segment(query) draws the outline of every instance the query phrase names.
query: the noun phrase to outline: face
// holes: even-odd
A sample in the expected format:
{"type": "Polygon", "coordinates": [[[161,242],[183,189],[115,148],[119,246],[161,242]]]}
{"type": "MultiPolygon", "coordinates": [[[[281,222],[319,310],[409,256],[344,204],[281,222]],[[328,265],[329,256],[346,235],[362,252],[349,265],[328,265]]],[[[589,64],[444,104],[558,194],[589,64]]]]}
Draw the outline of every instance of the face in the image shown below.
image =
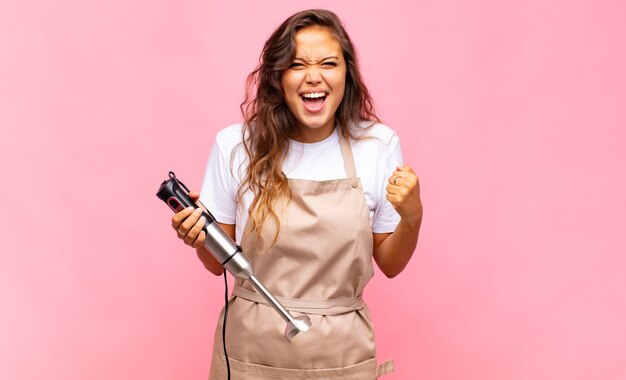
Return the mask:
{"type": "Polygon", "coordinates": [[[320,27],[314,27],[303,28],[295,35],[296,47],[295,56],[290,67],[283,72],[281,80],[286,104],[298,122],[298,128],[293,137],[296,141],[307,142],[315,142],[323,140],[331,134],[335,126],[335,114],[344,94],[346,74],[346,66],[341,47],[329,31],[320,27]]]}

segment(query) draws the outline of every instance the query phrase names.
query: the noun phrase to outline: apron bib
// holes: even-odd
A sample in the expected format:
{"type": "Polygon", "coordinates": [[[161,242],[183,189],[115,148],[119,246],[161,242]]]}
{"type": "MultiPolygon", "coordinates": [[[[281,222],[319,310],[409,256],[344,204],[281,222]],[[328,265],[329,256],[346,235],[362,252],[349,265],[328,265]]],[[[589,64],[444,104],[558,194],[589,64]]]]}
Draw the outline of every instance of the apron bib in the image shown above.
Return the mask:
{"type": "MultiPolygon", "coordinates": [[[[226,339],[232,380],[273,380],[312,379],[373,380],[394,370],[392,361],[377,365],[374,332],[367,307],[362,298],[363,289],[373,275],[372,258],[373,241],[368,209],[360,180],[357,177],[350,142],[339,132],[347,179],[321,181],[287,179],[293,196],[289,202],[282,200],[276,203],[275,210],[281,222],[279,235],[275,244],[267,251],[277,228],[270,219],[264,225],[260,235],[253,232],[249,218],[240,246],[252,262],[255,275],[295,317],[305,312],[311,319],[312,325],[308,332],[300,333],[290,342],[283,336],[286,323],[248,282],[237,280],[229,306],[226,339]]],[[[226,379],[227,373],[222,344],[223,310],[215,334],[210,380],[226,379]]]]}

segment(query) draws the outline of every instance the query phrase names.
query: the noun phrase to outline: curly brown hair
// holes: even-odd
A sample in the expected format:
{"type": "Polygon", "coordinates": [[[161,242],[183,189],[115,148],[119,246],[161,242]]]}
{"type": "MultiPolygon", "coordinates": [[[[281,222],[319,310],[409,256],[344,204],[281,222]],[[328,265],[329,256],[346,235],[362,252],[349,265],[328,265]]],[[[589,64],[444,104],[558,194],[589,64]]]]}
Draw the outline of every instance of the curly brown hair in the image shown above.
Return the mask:
{"type": "Polygon", "coordinates": [[[356,50],[341,21],[336,14],[328,10],[314,9],[299,12],[286,19],[273,33],[264,45],[257,68],[247,76],[245,98],[241,105],[241,110],[245,121],[243,131],[243,146],[248,158],[248,166],[243,180],[238,190],[238,199],[249,189],[254,195],[249,211],[253,229],[258,233],[269,216],[277,223],[277,232],[271,245],[275,244],[280,226],[280,220],[274,210],[275,200],[285,196],[289,199],[291,194],[287,179],[281,170],[283,161],[289,146],[289,140],[297,127],[297,121],[285,102],[281,81],[282,74],[291,64],[296,52],[295,36],[298,31],[305,28],[315,26],[323,28],[332,34],[341,47],[346,66],[345,91],[335,116],[337,129],[346,137],[356,138],[356,125],[363,121],[371,121],[371,125],[379,121],[374,112],[373,102],[359,72],[356,50]]]}

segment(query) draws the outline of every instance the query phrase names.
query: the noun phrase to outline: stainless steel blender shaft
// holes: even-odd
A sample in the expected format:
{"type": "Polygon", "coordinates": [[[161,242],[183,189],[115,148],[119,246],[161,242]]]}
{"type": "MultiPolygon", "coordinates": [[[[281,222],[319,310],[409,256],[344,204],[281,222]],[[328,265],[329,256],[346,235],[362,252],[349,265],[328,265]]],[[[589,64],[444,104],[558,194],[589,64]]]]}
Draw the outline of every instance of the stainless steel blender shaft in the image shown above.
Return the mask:
{"type": "Polygon", "coordinates": [[[238,245],[215,223],[208,223],[206,227],[207,237],[204,243],[205,246],[211,253],[224,267],[227,270],[237,278],[250,281],[253,286],[279,314],[287,323],[286,329],[284,335],[289,340],[299,333],[307,331],[311,325],[311,320],[306,314],[298,317],[293,317],[285,308],[254,275],[252,265],[250,261],[238,245]]]}
{"type": "Polygon", "coordinates": [[[306,314],[299,317],[293,317],[284,307],[258,280],[254,275],[251,275],[249,279],[255,289],[259,292],[287,323],[287,326],[284,334],[287,339],[290,340],[300,332],[305,332],[310,328],[311,324],[310,318],[306,314]]]}

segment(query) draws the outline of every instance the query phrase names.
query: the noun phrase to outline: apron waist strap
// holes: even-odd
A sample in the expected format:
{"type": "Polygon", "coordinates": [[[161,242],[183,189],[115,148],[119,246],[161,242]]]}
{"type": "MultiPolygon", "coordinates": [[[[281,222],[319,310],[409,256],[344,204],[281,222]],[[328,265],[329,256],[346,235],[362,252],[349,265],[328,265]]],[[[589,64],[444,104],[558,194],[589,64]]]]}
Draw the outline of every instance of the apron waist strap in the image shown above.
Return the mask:
{"type": "MultiPolygon", "coordinates": [[[[359,310],[365,307],[365,303],[362,298],[339,298],[323,300],[317,299],[303,299],[279,297],[275,297],[287,310],[301,313],[323,315],[338,315],[359,310]]],[[[233,291],[233,295],[240,298],[253,302],[269,306],[269,303],[258,293],[236,286],[233,291]]]]}

